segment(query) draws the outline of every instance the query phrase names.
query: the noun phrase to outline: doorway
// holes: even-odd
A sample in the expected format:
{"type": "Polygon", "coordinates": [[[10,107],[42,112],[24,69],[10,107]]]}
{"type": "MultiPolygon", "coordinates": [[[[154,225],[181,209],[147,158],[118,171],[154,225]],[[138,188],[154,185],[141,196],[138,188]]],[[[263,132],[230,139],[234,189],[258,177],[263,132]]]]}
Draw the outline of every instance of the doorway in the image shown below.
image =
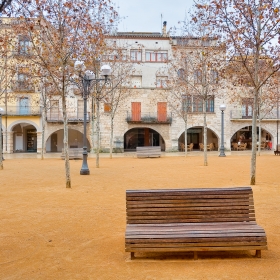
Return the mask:
{"type": "Polygon", "coordinates": [[[37,134],[36,130],[27,130],[27,152],[37,152],[37,134]]]}
{"type": "Polygon", "coordinates": [[[53,133],[51,136],[51,152],[57,152],[57,133],[53,133]]]}

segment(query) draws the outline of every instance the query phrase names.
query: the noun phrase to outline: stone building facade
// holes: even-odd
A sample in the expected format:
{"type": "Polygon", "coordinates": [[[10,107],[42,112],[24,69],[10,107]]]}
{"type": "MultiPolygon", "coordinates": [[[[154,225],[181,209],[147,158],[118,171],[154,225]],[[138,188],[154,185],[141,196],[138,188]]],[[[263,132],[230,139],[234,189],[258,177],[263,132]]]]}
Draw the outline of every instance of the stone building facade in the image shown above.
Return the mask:
{"type": "MultiPolygon", "coordinates": [[[[119,33],[108,37],[108,44],[117,46],[122,49],[125,59],[133,63],[134,71],[130,76],[129,93],[119,106],[114,121],[113,147],[118,151],[134,151],[137,146],[161,146],[162,151],[180,151],[180,143],[184,143],[184,134],[185,126],[184,122],[172,109],[166,96],[171,93],[172,88],[166,86],[165,81],[169,76],[161,71],[173,59],[176,46],[186,38],[174,37],[167,35],[164,25],[162,33],[141,32],[119,33]]],[[[225,92],[225,87],[218,87],[211,106],[211,110],[207,112],[207,135],[208,143],[213,143],[216,150],[220,148],[221,130],[221,112],[219,108],[221,104],[226,104],[224,124],[224,145],[226,150],[232,150],[232,142],[238,142],[241,134],[248,143],[248,149],[252,132],[251,126],[252,110],[249,103],[243,104],[241,100],[231,101],[231,92],[225,92]]],[[[36,105],[28,104],[29,112],[21,110],[22,104],[17,103],[14,115],[9,113],[9,105],[2,97],[0,107],[7,106],[2,119],[4,153],[23,152],[41,152],[42,146],[42,121],[41,114],[31,114],[31,107],[36,105]],[[32,151],[27,148],[31,140],[36,142],[32,151]]],[[[63,127],[60,102],[53,100],[53,107],[47,114],[45,136],[45,146],[46,152],[61,152],[63,145],[63,127]]],[[[69,147],[83,147],[83,98],[73,90],[69,94],[69,115],[69,147]]],[[[261,120],[261,141],[270,141],[275,148],[278,136],[277,127],[279,119],[278,106],[277,106],[261,120]]],[[[190,112],[188,119],[188,143],[194,143],[194,149],[199,150],[199,144],[203,142],[203,115],[201,111],[190,112]]],[[[106,105],[103,100],[101,104],[100,134],[99,136],[101,151],[109,151],[110,141],[110,115],[106,109],[106,105]]],[[[88,149],[95,149],[97,134],[92,132],[92,125],[90,121],[92,113],[89,109],[88,114],[87,133],[88,149]]],[[[199,48],[201,41],[197,38],[189,38],[183,42],[186,49],[199,48]]],[[[110,63],[117,58],[109,54],[100,59],[102,63],[110,63]]],[[[91,109],[91,102],[89,98],[87,107],[91,109]]],[[[35,90],[36,97],[40,97],[40,92],[35,90]]],[[[219,82],[227,83],[220,78],[219,82]]],[[[9,89],[11,94],[13,89],[9,89]]]]}

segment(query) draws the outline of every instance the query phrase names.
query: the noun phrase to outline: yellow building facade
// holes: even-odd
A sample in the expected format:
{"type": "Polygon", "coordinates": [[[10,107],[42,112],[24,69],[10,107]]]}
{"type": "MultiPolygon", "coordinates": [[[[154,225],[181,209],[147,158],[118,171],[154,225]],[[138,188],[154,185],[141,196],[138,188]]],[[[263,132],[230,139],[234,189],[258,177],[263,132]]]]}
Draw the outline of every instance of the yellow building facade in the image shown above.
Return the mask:
{"type": "Polygon", "coordinates": [[[3,149],[3,153],[26,152],[40,152],[41,148],[41,127],[40,92],[40,79],[36,78],[35,71],[36,64],[34,62],[36,58],[33,54],[31,42],[26,34],[22,34],[17,27],[18,23],[18,19],[12,18],[1,18],[0,27],[0,37],[1,49],[0,66],[1,70],[0,77],[0,106],[3,110],[2,117],[3,149]]]}

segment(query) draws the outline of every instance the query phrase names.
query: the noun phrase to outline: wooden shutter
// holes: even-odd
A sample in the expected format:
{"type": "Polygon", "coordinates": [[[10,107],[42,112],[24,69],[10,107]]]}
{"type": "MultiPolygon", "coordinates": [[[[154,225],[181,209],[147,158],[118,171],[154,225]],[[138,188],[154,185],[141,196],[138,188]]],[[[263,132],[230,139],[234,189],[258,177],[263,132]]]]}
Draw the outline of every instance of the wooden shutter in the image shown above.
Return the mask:
{"type": "Polygon", "coordinates": [[[157,106],[158,116],[158,121],[163,122],[167,121],[167,103],[165,102],[158,102],[157,106]]]}
{"type": "Polygon", "coordinates": [[[111,104],[109,103],[104,103],[104,112],[108,112],[106,113],[111,112],[111,104]]]}
{"type": "Polygon", "coordinates": [[[132,102],[132,121],[141,121],[141,102],[132,102]]]}

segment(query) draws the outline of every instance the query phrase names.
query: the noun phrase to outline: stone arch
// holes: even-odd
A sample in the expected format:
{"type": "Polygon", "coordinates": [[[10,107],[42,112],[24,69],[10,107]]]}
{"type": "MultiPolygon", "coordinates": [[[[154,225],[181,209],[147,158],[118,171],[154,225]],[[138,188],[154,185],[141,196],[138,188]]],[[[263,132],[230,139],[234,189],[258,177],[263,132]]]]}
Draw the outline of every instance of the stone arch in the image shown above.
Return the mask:
{"type": "MultiPolygon", "coordinates": [[[[188,128],[188,144],[193,143],[194,145],[194,149],[199,149],[200,144],[198,143],[203,143],[203,126],[201,125],[193,125],[189,127],[188,128]]],[[[215,129],[211,127],[207,127],[207,131],[208,135],[207,138],[209,143],[213,143],[216,150],[217,150],[220,144],[220,138],[217,133],[216,129],[215,129]]],[[[180,149],[181,144],[185,144],[185,137],[184,133],[185,131],[183,128],[177,135],[179,151],[180,149]]]]}
{"type": "Polygon", "coordinates": [[[123,137],[124,137],[124,149],[127,150],[135,150],[137,145],[138,146],[161,146],[162,151],[165,151],[166,147],[166,143],[164,137],[163,139],[162,133],[160,133],[158,129],[154,129],[154,127],[150,126],[142,125],[144,126],[138,126],[132,127],[126,130],[123,137]],[[127,134],[131,131],[131,135],[127,134]],[[141,135],[141,137],[138,136],[141,135]]]}
{"type": "MultiPolygon", "coordinates": [[[[218,131],[214,128],[212,127],[208,127],[207,125],[207,129],[209,129],[216,135],[217,139],[220,139],[218,131]]],[[[177,140],[185,131],[185,129],[181,129],[177,134],[177,140]]],[[[193,125],[187,128],[190,129],[194,127],[203,127],[203,125],[193,125]]]]}
{"type": "MultiPolygon", "coordinates": [[[[246,124],[242,123],[234,127],[234,131],[232,133],[231,131],[230,139],[231,145],[234,151],[234,145],[238,145],[233,143],[237,143],[239,142],[246,143],[247,143],[246,149],[251,149],[252,141],[252,123],[246,124]]],[[[260,142],[266,142],[266,134],[268,133],[270,145],[274,140],[274,131],[273,131],[267,126],[262,124],[261,129],[261,137],[260,142]]],[[[259,129],[258,125],[257,127],[257,131],[259,129]]],[[[258,139],[258,135],[257,133],[257,137],[258,139]]],[[[269,146],[268,143],[267,146],[269,146]]]]}
{"type": "MultiPolygon", "coordinates": [[[[63,136],[64,138],[63,128],[58,128],[56,129],[47,135],[45,145],[46,147],[46,152],[61,152],[63,148],[63,136]]],[[[68,144],[70,148],[82,148],[83,146],[83,133],[78,129],[73,128],[69,127],[68,132],[68,144]]],[[[89,151],[91,147],[91,144],[87,136],[87,146],[89,151]]]]}
{"type": "MultiPolygon", "coordinates": [[[[64,130],[63,125],[58,125],[60,126],[50,127],[49,125],[47,133],[45,135],[45,139],[47,139],[54,133],[60,130],[64,130]]],[[[84,131],[83,129],[83,126],[72,126],[69,123],[68,128],[69,129],[79,131],[82,135],[84,131]]],[[[90,144],[91,142],[90,135],[87,134],[86,137],[89,142],[90,144]]],[[[87,132],[89,132],[89,130],[87,127],[87,132]]]]}
{"type": "Polygon", "coordinates": [[[12,132],[13,128],[17,125],[19,124],[23,124],[23,123],[31,125],[35,127],[37,132],[41,132],[40,127],[34,122],[29,120],[21,119],[23,120],[19,120],[15,121],[8,126],[7,130],[8,132],[12,132]]]}

